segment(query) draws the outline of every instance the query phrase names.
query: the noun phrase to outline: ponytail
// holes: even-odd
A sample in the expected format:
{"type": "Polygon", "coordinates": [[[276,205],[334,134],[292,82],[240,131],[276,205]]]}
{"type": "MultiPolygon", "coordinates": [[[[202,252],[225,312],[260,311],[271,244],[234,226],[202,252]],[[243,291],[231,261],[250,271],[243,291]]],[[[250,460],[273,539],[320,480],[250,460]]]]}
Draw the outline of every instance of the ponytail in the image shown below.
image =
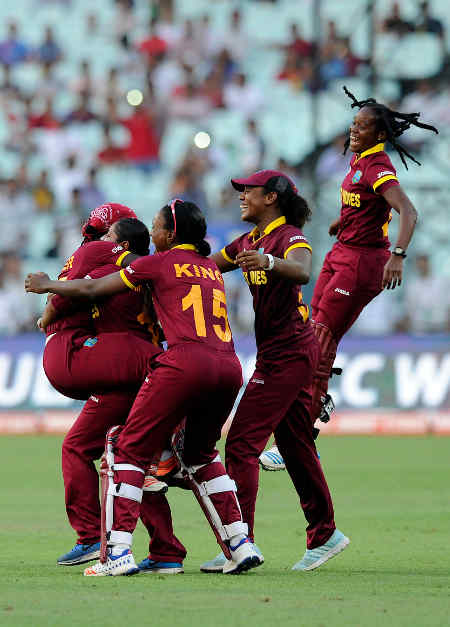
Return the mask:
{"type": "Polygon", "coordinates": [[[286,219],[286,223],[295,226],[301,230],[305,223],[311,219],[312,212],[306,200],[295,191],[287,178],[283,176],[276,176],[268,180],[264,188],[268,192],[275,191],[277,195],[278,206],[286,219]]]}
{"type": "Polygon", "coordinates": [[[198,206],[194,203],[175,199],[172,203],[175,219],[170,205],[165,205],[162,209],[166,228],[175,231],[176,241],[181,244],[193,244],[201,256],[207,256],[212,252],[209,244],[205,239],[207,229],[205,217],[198,206]]]}

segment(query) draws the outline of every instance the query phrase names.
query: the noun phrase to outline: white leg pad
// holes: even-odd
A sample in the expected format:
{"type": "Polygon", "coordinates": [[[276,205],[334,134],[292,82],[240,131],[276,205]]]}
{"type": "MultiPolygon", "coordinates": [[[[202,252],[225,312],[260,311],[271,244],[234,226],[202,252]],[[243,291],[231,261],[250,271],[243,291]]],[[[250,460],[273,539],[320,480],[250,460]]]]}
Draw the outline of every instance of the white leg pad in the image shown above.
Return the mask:
{"type": "Polygon", "coordinates": [[[229,540],[234,536],[240,534],[248,535],[248,524],[241,521],[236,521],[236,522],[223,526],[226,533],[229,540]]]}
{"type": "Polygon", "coordinates": [[[118,544],[123,544],[127,545],[131,547],[132,543],[132,538],[133,538],[132,534],[127,532],[111,530],[109,534],[109,538],[108,543],[113,545],[118,544]]]}
{"type": "Polygon", "coordinates": [[[113,483],[109,485],[108,491],[107,495],[111,495],[114,497],[121,497],[125,498],[141,503],[142,499],[143,492],[142,488],[138,488],[130,484],[124,483],[122,482],[117,484],[113,483]]]}
{"type": "Polygon", "coordinates": [[[203,482],[199,484],[199,488],[201,496],[206,496],[212,494],[231,491],[236,493],[236,483],[227,475],[223,475],[207,481],[203,482]]]}

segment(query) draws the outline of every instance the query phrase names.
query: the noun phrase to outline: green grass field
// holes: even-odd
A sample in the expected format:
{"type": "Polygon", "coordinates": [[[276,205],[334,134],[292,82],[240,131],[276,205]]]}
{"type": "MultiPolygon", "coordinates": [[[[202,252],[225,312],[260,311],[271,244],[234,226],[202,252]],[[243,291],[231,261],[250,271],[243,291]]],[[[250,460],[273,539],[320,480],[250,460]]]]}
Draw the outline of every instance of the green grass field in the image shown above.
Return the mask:
{"type": "MultiPolygon", "coordinates": [[[[292,573],[289,568],[302,556],[305,546],[304,519],[286,473],[262,473],[257,511],[257,541],[267,560],[261,568],[238,577],[200,574],[199,565],[219,552],[214,538],[191,494],[173,489],[168,493],[173,509],[176,532],[189,550],[184,576],[140,575],[129,578],[83,578],[82,567],[56,567],[56,557],[72,547],[75,538],[65,518],[60,463],[60,438],[47,436],[0,437],[0,452],[2,464],[1,511],[2,543],[0,557],[0,625],[105,625],[130,626],[137,625],[262,627],[307,626],[450,626],[450,531],[449,440],[444,438],[322,437],[318,447],[334,498],[337,525],[352,539],[347,551],[312,573],[292,573]]],[[[141,525],[135,535],[134,553],[137,559],[145,557],[148,543],[141,525]]]]}

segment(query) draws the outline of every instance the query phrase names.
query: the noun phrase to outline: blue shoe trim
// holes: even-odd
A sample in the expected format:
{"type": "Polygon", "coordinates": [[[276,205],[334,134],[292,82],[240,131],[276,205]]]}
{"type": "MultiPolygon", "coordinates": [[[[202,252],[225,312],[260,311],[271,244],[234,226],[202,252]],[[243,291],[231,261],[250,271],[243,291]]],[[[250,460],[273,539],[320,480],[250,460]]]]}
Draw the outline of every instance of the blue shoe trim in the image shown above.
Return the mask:
{"type": "Polygon", "coordinates": [[[178,562],[160,562],[146,558],[137,565],[140,570],[152,570],[160,568],[182,568],[183,564],[178,562]]]}
{"type": "Polygon", "coordinates": [[[248,537],[244,537],[234,548],[231,544],[229,545],[231,550],[234,551],[240,546],[244,544],[245,543],[249,543],[250,541],[248,537]]]}
{"type": "Polygon", "coordinates": [[[90,544],[77,544],[68,552],[59,557],[57,561],[59,563],[67,562],[71,562],[79,559],[88,557],[90,553],[94,553],[100,550],[100,542],[90,544]]]}

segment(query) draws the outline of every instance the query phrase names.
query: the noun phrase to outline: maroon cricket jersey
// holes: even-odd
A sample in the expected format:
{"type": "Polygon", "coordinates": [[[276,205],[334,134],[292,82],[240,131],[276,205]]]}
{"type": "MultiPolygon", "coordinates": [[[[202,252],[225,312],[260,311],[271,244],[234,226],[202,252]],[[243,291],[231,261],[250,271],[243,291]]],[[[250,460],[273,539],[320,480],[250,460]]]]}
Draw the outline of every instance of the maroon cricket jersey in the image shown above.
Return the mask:
{"type": "Polygon", "coordinates": [[[223,278],[215,262],[199,254],[191,244],[181,244],[167,251],[139,258],[120,272],[122,279],[127,286],[134,290],[142,283],[148,282],[152,290],[154,306],[170,348],[178,344],[189,342],[198,342],[215,350],[230,352],[235,352],[228,320],[223,278]]]}
{"type": "MultiPolygon", "coordinates": [[[[144,294],[143,289],[123,292],[112,295],[101,301],[96,302],[91,308],[91,314],[96,331],[96,334],[125,331],[129,332],[155,344],[159,344],[161,336],[158,332],[157,320],[151,317],[144,303],[144,294]]],[[[110,264],[91,270],[86,278],[95,279],[106,276],[119,270],[116,264],[110,264]]]]}
{"type": "Polygon", "coordinates": [[[391,217],[391,207],[381,194],[391,187],[399,185],[395,169],[389,157],[384,151],[384,144],[380,143],[358,155],[354,154],[350,162],[350,168],[344,179],[340,189],[341,197],[341,212],[338,236],[338,241],[345,245],[387,248],[391,245],[388,238],[388,227],[391,217]]]}
{"type": "MultiPolygon", "coordinates": [[[[303,302],[301,285],[272,272],[263,270],[242,272],[252,294],[255,314],[255,332],[258,354],[282,354],[296,346],[312,333],[309,321],[309,306],[303,302]]],[[[269,224],[261,235],[257,228],[241,236],[221,250],[226,261],[233,262],[239,252],[246,250],[256,250],[285,260],[290,250],[297,248],[306,248],[311,251],[311,247],[307,239],[299,228],[286,223],[286,218],[282,216],[269,224]]]]}
{"type": "MultiPolygon", "coordinates": [[[[66,262],[59,275],[57,280],[67,280],[83,278],[92,270],[97,267],[109,264],[115,264],[119,268],[124,257],[130,253],[114,242],[101,240],[82,244],[66,262]]],[[[91,311],[84,307],[75,311],[71,300],[58,295],[53,295],[52,304],[59,314],[64,316],[48,325],[46,329],[46,335],[66,329],[85,329],[88,334],[96,332],[92,324],[91,311]]]]}

